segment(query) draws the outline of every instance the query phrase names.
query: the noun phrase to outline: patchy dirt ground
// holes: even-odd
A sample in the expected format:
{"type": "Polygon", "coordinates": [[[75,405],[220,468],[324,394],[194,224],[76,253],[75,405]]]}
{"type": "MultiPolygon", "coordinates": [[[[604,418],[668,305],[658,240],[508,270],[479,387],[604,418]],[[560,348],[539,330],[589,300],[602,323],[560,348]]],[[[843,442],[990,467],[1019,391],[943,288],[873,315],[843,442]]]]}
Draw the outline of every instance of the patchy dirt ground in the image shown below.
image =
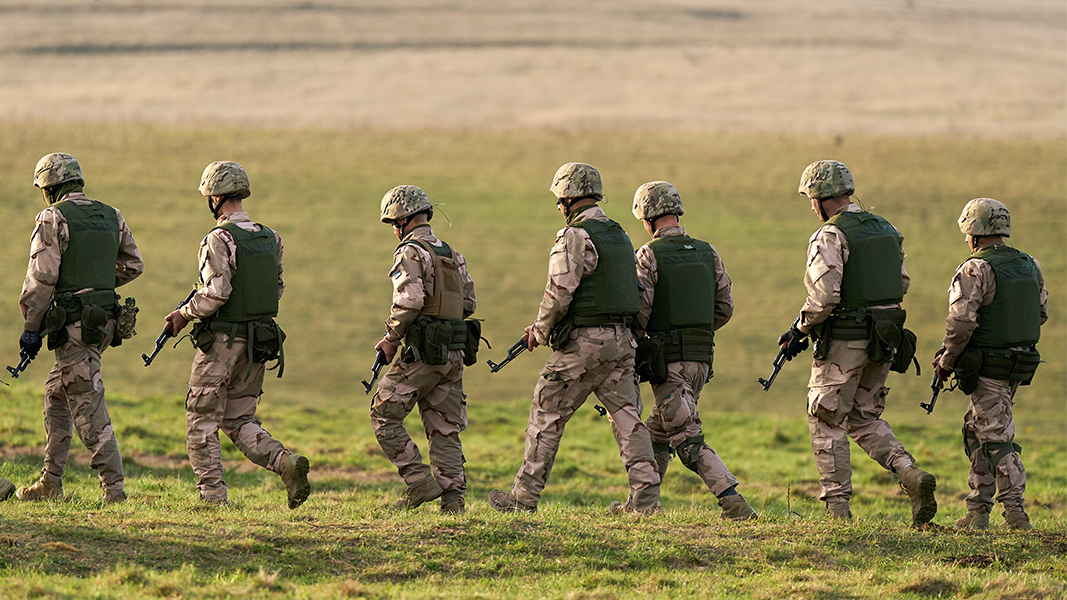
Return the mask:
{"type": "Polygon", "coordinates": [[[778,0],[760,2],[684,0],[536,0],[370,1],[314,0],[222,0],[218,1],[58,0],[44,4],[27,0],[0,0],[0,120],[211,122],[307,126],[687,129],[694,130],[1061,137],[1067,125],[1067,8],[1061,0],[971,0],[828,0],[818,3],[778,0]]]}

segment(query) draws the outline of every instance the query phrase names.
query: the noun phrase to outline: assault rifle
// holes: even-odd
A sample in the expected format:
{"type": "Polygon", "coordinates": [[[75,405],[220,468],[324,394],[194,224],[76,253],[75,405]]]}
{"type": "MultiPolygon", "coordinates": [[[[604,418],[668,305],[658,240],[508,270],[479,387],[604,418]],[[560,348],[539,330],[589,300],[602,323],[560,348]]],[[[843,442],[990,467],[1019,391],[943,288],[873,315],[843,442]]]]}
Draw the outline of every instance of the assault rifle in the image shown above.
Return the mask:
{"type": "Polygon", "coordinates": [[[372,375],[370,382],[363,380],[362,384],[365,388],[365,393],[368,394],[374,386],[378,378],[383,367],[387,364],[385,354],[379,350],[371,367],[372,375]]]}
{"type": "Polygon", "coordinates": [[[933,378],[931,385],[932,391],[932,397],[929,403],[924,403],[920,402],[920,407],[926,410],[927,414],[931,414],[934,408],[940,392],[943,387],[943,383],[939,377],[937,368],[935,366],[933,378]]]}
{"type": "Polygon", "coordinates": [[[487,363],[490,367],[491,373],[495,373],[499,371],[520,354],[528,349],[527,342],[523,339],[521,339],[508,349],[506,357],[498,363],[488,360],[487,363]]]}
{"type": "Polygon", "coordinates": [[[21,373],[25,370],[33,359],[25,349],[20,349],[20,361],[17,366],[13,367],[9,366],[6,367],[13,378],[17,379],[21,373]]]}
{"type": "MultiPolygon", "coordinates": [[[[172,335],[169,328],[170,324],[168,323],[157,338],[154,349],[151,355],[141,354],[146,367],[149,366],[168,340],[172,335]]],[[[185,300],[179,303],[176,308],[177,310],[188,304],[195,294],[197,290],[193,288],[188,295],[185,300]]]]}
{"type": "MultiPolygon", "coordinates": [[[[786,353],[786,347],[781,347],[776,357],[773,362],[773,371],[768,379],[758,378],[758,382],[763,386],[764,391],[769,391],[769,390],[782,367],[788,359],[786,353]]],[[[798,316],[793,323],[793,327],[796,327],[799,323],[800,319],[798,316]]]]}

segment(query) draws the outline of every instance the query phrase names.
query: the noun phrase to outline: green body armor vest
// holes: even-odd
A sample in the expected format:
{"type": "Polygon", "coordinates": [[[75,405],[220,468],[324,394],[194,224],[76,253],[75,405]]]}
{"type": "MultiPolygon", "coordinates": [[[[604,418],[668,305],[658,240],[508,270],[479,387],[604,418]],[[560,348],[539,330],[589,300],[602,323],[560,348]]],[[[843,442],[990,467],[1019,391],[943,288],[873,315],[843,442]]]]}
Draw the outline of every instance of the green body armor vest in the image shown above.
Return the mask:
{"type": "Polygon", "coordinates": [[[996,288],[992,303],[977,309],[977,327],[972,335],[969,346],[983,348],[1003,348],[1036,345],[1040,335],[1040,286],[1037,267],[1031,257],[1013,248],[1001,246],[981,250],[971,256],[986,261],[991,265],[995,274],[996,288]]]}
{"type": "Polygon", "coordinates": [[[115,275],[119,244],[119,229],[117,213],[114,208],[100,202],[93,201],[91,205],[79,205],[67,199],[54,205],[66,219],[69,231],[69,244],[62,257],[57,284],[55,288],[56,293],[70,292],[88,288],[99,290],[115,290],[115,275]]]}
{"type": "Polygon", "coordinates": [[[865,212],[840,212],[826,222],[837,227],[845,234],[849,249],[849,257],[844,266],[841,287],[841,301],[836,310],[856,309],[872,306],[893,304],[902,302],[904,294],[901,272],[901,260],[898,234],[891,224],[880,216],[865,212]]]}
{"type": "Polygon", "coordinates": [[[610,220],[606,222],[588,219],[570,225],[585,230],[590,236],[598,256],[597,267],[582,278],[574,294],[567,316],[572,317],[574,326],[597,326],[609,323],[631,323],[640,309],[634,252],[630,238],[619,224],[610,220]]]}
{"type": "Polygon", "coordinates": [[[647,328],[649,336],[662,343],[665,362],[687,361],[712,362],[714,349],[714,320],[716,281],[714,252],[708,243],[685,236],[666,236],[652,241],[649,245],[655,255],[658,274],[652,311],[647,328]]]}
{"type": "Polygon", "coordinates": [[[277,242],[273,231],[261,224],[259,232],[246,231],[233,223],[228,223],[217,228],[226,230],[233,236],[237,249],[236,270],[231,280],[232,291],[228,300],[214,315],[213,320],[217,322],[236,323],[277,316],[279,303],[278,284],[278,253],[277,242]]]}

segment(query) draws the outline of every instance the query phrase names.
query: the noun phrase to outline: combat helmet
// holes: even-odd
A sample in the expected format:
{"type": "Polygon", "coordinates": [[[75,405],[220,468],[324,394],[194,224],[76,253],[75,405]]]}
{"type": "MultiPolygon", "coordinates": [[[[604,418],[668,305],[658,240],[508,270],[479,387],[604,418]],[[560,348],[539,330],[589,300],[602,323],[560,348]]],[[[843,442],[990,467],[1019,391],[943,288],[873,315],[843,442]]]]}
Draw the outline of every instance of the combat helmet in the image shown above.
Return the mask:
{"type": "Polygon", "coordinates": [[[411,185],[400,185],[388,191],[382,199],[380,209],[381,214],[380,218],[383,223],[392,223],[428,209],[432,210],[432,206],[427,195],[421,188],[411,185]]]}
{"type": "Polygon", "coordinates": [[[990,198],[976,198],[969,201],[965,206],[958,220],[958,224],[961,232],[974,236],[997,236],[1010,237],[1011,223],[1009,211],[1003,203],[990,198]]]}
{"type": "Polygon", "coordinates": [[[35,168],[33,185],[37,187],[43,189],[58,185],[70,181],[77,180],[84,184],[84,178],[78,161],[71,155],[63,153],[52,153],[46,155],[39,160],[35,168]]]}
{"type": "Polygon", "coordinates": [[[560,167],[555,174],[550,190],[558,199],[575,198],[593,196],[603,198],[603,188],[600,174],[593,166],[583,163],[567,163],[560,167]]]}
{"type": "Polygon", "coordinates": [[[635,193],[632,212],[638,220],[651,220],[664,215],[682,215],[684,212],[678,191],[673,185],[665,181],[653,181],[641,185],[635,193]]]}
{"type": "Polygon", "coordinates": [[[838,161],[832,160],[821,160],[811,164],[803,171],[798,192],[815,199],[822,199],[854,194],[855,186],[852,175],[846,165],[838,161]]]}
{"type": "Polygon", "coordinates": [[[225,196],[237,193],[242,200],[250,196],[250,183],[247,173],[240,164],[232,161],[216,161],[207,166],[202,175],[198,190],[205,196],[225,196]]]}

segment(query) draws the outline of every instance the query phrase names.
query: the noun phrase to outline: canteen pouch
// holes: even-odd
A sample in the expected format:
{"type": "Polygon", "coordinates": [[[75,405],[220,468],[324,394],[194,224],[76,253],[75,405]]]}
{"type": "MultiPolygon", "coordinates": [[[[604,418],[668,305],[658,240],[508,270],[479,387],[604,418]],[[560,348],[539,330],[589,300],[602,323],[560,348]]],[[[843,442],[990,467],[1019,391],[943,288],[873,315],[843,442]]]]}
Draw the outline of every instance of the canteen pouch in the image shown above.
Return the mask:
{"type": "Polygon", "coordinates": [[[666,382],[668,374],[665,343],[662,337],[650,336],[640,340],[637,346],[635,371],[642,382],[646,381],[652,384],[660,384],[666,382]]]}
{"type": "Polygon", "coordinates": [[[555,351],[561,351],[570,341],[570,335],[575,328],[574,315],[567,315],[561,321],[556,324],[550,332],[548,341],[551,349],[555,351]]]}
{"type": "Polygon", "coordinates": [[[970,395],[976,389],[980,372],[982,370],[983,356],[980,350],[968,348],[964,350],[957,359],[953,369],[956,385],[963,393],[970,395]]]}
{"type": "Polygon", "coordinates": [[[81,314],[81,334],[82,342],[88,346],[96,346],[103,342],[108,336],[107,325],[110,317],[105,309],[99,306],[90,304],[83,307],[81,314]]]}
{"type": "Polygon", "coordinates": [[[464,355],[463,364],[466,366],[473,366],[477,361],[477,351],[478,353],[481,337],[481,320],[475,319],[467,319],[464,321],[466,329],[466,338],[464,344],[464,355]]]}
{"type": "Polygon", "coordinates": [[[906,373],[911,363],[914,362],[916,367],[917,375],[921,375],[921,372],[918,361],[914,358],[917,350],[917,337],[915,333],[908,329],[904,328],[901,335],[901,342],[890,368],[893,372],[906,373]]]}
{"type": "Polygon", "coordinates": [[[252,361],[256,363],[265,363],[272,360],[280,360],[283,356],[283,343],[286,337],[284,332],[272,318],[267,320],[254,321],[251,325],[253,329],[252,336],[252,361]]]}
{"type": "Polygon", "coordinates": [[[42,323],[42,334],[47,334],[47,347],[49,351],[54,350],[67,342],[69,338],[69,334],[66,329],[66,311],[53,302],[46,313],[42,323]]]}
{"type": "Polygon", "coordinates": [[[195,348],[205,353],[210,352],[215,340],[215,334],[210,327],[210,320],[203,320],[194,324],[189,335],[191,341],[195,348]]]}
{"type": "Polygon", "coordinates": [[[447,363],[449,348],[452,337],[452,326],[448,321],[434,320],[425,325],[423,336],[423,343],[422,350],[424,362],[429,365],[442,365],[447,363]]]}

